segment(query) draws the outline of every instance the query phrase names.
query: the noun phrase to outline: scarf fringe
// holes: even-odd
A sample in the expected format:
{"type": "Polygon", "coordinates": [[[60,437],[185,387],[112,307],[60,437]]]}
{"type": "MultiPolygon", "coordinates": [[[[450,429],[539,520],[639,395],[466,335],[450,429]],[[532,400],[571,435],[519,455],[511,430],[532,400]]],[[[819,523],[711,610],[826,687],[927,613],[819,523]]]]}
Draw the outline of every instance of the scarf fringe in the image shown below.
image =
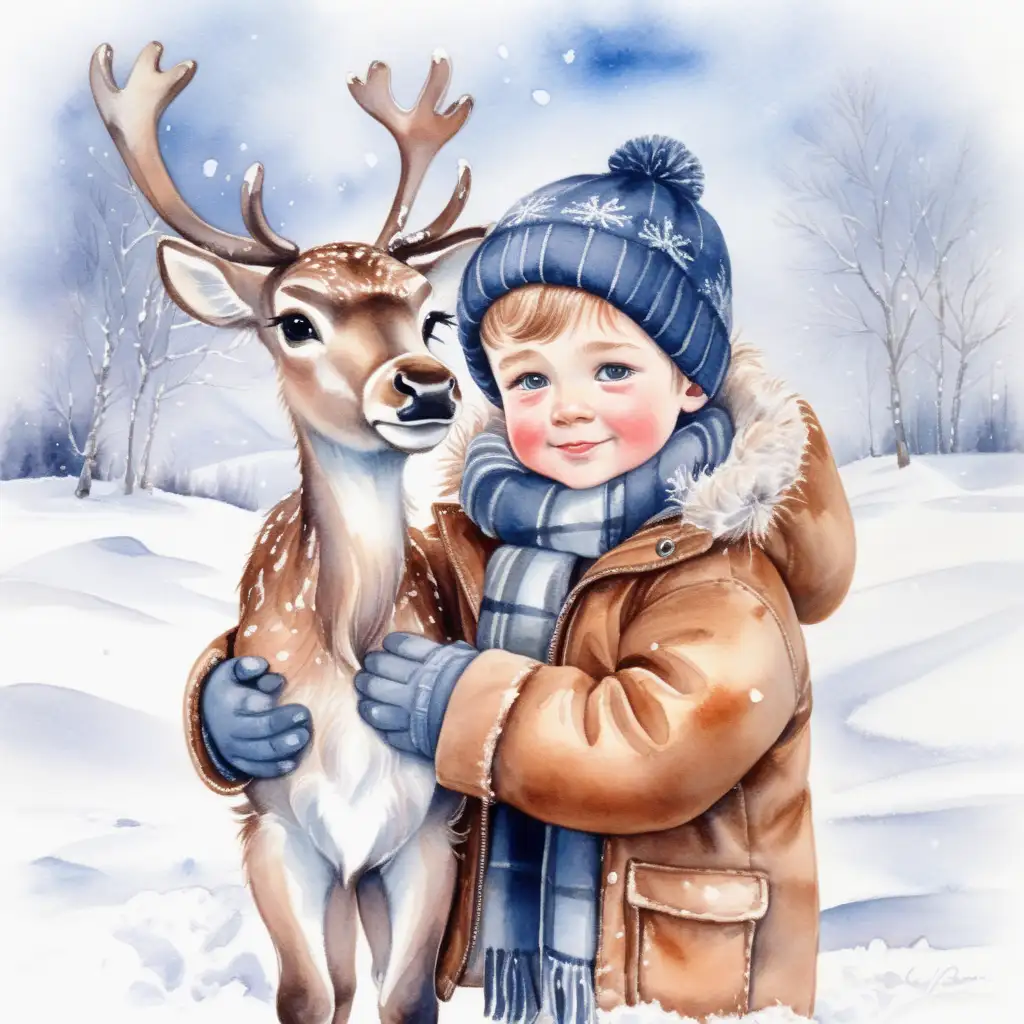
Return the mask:
{"type": "Polygon", "coordinates": [[[593,976],[594,968],[593,961],[568,957],[558,954],[549,948],[545,948],[541,970],[542,1004],[537,1024],[592,1024],[596,1017],[596,1008],[593,976]]]}
{"type": "Polygon", "coordinates": [[[593,1024],[596,1018],[596,1004],[593,980],[593,961],[564,956],[545,947],[542,963],[537,953],[518,950],[510,951],[498,948],[486,948],[484,968],[485,1019],[503,1024],[593,1024]],[[538,1004],[537,981],[540,974],[540,999],[538,1004]]]}
{"type": "Polygon", "coordinates": [[[539,954],[524,951],[487,948],[485,952],[485,1008],[484,1013],[485,1019],[506,1024],[533,1024],[538,1018],[539,1009],[536,982],[539,972],[539,954]]]}

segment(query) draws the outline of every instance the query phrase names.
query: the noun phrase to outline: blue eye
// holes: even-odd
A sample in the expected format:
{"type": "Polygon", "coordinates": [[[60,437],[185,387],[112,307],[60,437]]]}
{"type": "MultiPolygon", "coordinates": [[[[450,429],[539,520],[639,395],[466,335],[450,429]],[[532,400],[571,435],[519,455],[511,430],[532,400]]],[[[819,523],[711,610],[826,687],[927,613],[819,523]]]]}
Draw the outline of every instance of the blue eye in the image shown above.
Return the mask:
{"type": "Polygon", "coordinates": [[[635,371],[629,367],[619,364],[604,364],[598,371],[596,375],[596,379],[603,382],[618,382],[624,380],[633,375],[635,371]]]}
{"type": "Polygon", "coordinates": [[[513,388],[519,388],[525,390],[535,390],[540,389],[548,385],[549,381],[545,375],[537,373],[529,373],[523,375],[514,382],[513,388]]]}

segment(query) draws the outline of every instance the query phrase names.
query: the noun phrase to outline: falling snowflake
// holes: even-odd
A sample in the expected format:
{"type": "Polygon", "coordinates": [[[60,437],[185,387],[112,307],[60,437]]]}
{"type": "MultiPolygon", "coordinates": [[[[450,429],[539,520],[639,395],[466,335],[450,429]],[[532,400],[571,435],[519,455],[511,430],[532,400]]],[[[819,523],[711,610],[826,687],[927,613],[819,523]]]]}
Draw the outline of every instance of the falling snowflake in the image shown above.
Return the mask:
{"type": "Polygon", "coordinates": [[[614,227],[622,227],[631,222],[631,215],[624,213],[625,208],[616,196],[602,202],[598,195],[593,195],[585,202],[577,201],[562,209],[561,213],[580,224],[586,226],[597,226],[603,229],[614,227]]]}
{"type": "Polygon", "coordinates": [[[653,249],[663,251],[676,263],[681,267],[685,269],[688,263],[693,263],[694,255],[686,249],[694,247],[690,239],[680,234],[674,233],[673,221],[666,216],[661,227],[645,218],[643,226],[637,237],[641,240],[648,243],[653,249]]]}
{"type": "Polygon", "coordinates": [[[713,281],[706,277],[700,290],[715,309],[727,330],[731,330],[731,304],[732,298],[731,287],[724,262],[720,262],[718,273],[713,281]]]}
{"type": "Polygon", "coordinates": [[[527,196],[509,211],[504,221],[504,226],[517,226],[527,223],[544,220],[544,215],[548,213],[554,201],[554,196],[547,194],[532,194],[527,196]]]}

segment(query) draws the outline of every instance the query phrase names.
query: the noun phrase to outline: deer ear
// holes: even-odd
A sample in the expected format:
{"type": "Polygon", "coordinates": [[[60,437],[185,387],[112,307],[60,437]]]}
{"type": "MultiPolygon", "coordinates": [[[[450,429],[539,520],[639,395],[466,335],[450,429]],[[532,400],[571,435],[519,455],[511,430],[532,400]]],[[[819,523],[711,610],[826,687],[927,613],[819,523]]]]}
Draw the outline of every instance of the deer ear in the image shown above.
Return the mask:
{"type": "Polygon", "coordinates": [[[400,258],[408,265],[431,278],[440,267],[448,268],[453,262],[459,266],[459,274],[471,255],[482,242],[485,236],[495,226],[491,224],[486,227],[479,227],[464,229],[451,233],[425,245],[400,258]],[[455,255],[462,256],[461,260],[451,260],[455,255]]]}
{"type": "Polygon", "coordinates": [[[160,238],[157,248],[157,262],[165,288],[176,304],[189,315],[202,322],[215,327],[245,328],[256,326],[258,319],[259,296],[269,270],[234,263],[187,242],[174,238],[160,238]]]}
{"type": "Polygon", "coordinates": [[[459,237],[460,233],[454,233],[430,243],[424,251],[402,257],[403,262],[423,275],[429,282],[436,298],[454,309],[460,278],[472,255],[483,241],[482,237],[468,233],[459,237]]]}

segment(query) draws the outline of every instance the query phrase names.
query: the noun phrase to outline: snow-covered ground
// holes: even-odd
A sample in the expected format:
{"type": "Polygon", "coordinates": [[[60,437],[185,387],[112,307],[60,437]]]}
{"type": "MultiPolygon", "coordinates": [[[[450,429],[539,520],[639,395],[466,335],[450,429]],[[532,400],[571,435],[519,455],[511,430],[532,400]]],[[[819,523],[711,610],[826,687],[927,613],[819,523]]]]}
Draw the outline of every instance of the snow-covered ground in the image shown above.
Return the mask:
{"type": "MultiPolygon", "coordinates": [[[[49,1024],[74,1019],[163,1023],[173,1020],[243,1024],[273,1021],[275,958],[240,877],[234,820],[224,801],[206,792],[191,772],[181,735],[180,700],[187,669],[206,641],[233,623],[236,582],[260,517],[220,502],[155,493],[123,498],[103,484],[86,503],[75,500],[69,480],[32,480],[0,484],[0,809],[0,988],[4,1020],[49,1024]]],[[[813,773],[824,913],[817,1017],[826,1024],[913,1024],[1020,1019],[1001,1002],[1023,958],[1014,930],[1024,904],[1017,851],[1024,839],[1024,738],[1017,696],[1024,656],[1024,456],[973,456],[918,459],[902,473],[888,460],[868,460],[843,469],[858,523],[859,561],[853,592],[834,619],[808,630],[816,692],[813,773]]],[[[443,1024],[478,1020],[480,993],[467,991],[442,1010],[443,1024]]],[[[366,970],[354,1024],[376,1020],[366,970]]],[[[792,1019],[780,1011],[762,1015],[764,1022],[792,1019]]],[[[640,1024],[641,1016],[629,1012],[621,1024],[640,1024]]]]}

